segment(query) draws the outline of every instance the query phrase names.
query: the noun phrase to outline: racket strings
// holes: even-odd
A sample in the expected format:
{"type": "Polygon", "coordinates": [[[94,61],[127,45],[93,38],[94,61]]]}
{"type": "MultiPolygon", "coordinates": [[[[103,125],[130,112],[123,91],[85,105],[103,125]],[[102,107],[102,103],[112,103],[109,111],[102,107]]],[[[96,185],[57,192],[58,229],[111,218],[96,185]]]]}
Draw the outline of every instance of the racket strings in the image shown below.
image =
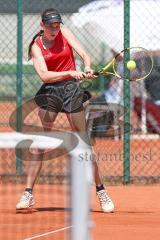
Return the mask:
{"type": "MultiPolygon", "coordinates": [[[[114,65],[113,67],[116,74],[122,78],[125,78],[126,71],[125,73],[124,68],[124,60],[127,55],[129,61],[130,60],[135,61],[136,65],[135,69],[130,70],[129,73],[129,77],[131,81],[136,81],[145,79],[151,73],[153,66],[153,60],[149,52],[149,51],[146,50],[142,48],[135,47],[135,48],[126,49],[122,51],[119,55],[115,57],[114,65]]],[[[127,61],[125,61],[125,67],[127,70],[127,61]]]]}
{"type": "Polygon", "coordinates": [[[147,76],[150,72],[152,68],[152,61],[151,56],[150,56],[148,51],[141,49],[137,49],[139,50],[133,49],[135,50],[132,50],[130,54],[130,58],[133,59],[136,63],[136,67],[132,75],[132,72],[131,74],[131,78],[135,78],[139,79],[147,77],[147,76]]]}

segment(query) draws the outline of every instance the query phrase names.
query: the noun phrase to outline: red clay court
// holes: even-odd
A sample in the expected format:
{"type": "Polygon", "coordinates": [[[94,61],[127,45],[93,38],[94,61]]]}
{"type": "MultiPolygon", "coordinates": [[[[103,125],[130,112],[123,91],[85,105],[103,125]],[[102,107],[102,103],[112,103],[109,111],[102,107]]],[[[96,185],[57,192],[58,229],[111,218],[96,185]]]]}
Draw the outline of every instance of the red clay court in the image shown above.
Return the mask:
{"type": "MultiPolygon", "coordinates": [[[[93,198],[92,199],[91,216],[93,221],[92,236],[92,240],[107,240],[105,239],[114,240],[121,240],[125,239],[134,240],[159,240],[160,230],[159,224],[160,222],[160,203],[158,199],[160,198],[160,191],[158,185],[153,186],[111,186],[107,188],[114,201],[116,208],[114,213],[107,214],[100,211],[98,203],[96,199],[95,189],[93,189],[92,194],[93,198]]],[[[64,239],[65,234],[69,233],[70,225],[69,221],[70,211],[68,204],[64,204],[65,188],[61,185],[37,185],[35,192],[36,204],[32,211],[27,213],[16,213],[15,206],[21,192],[25,187],[22,185],[8,185],[10,184],[2,185],[1,183],[0,190],[1,197],[0,202],[0,210],[1,214],[0,223],[0,239],[12,240],[33,239],[49,240],[54,239],[64,239]]]]}

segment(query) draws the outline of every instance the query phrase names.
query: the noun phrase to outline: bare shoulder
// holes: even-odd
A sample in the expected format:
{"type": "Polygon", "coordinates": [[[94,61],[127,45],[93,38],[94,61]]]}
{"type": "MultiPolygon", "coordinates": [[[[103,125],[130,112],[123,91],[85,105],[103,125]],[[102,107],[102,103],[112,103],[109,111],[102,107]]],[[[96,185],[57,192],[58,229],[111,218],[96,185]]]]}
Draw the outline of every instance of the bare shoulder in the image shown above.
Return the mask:
{"type": "Polygon", "coordinates": [[[72,48],[80,55],[82,55],[82,51],[83,52],[85,51],[83,50],[81,45],[74,34],[73,34],[71,30],[65,27],[63,27],[62,30],[61,29],[63,35],[66,39],[72,48]]]}
{"type": "Polygon", "coordinates": [[[70,38],[68,39],[73,38],[74,38],[74,35],[70,29],[66,27],[63,27],[61,30],[62,33],[64,37],[68,38],[66,39],[70,38]]]}
{"type": "Polygon", "coordinates": [[[41,54],[41,50],[39,46],[34,42],[31,49],[32,55],[34,55],[41,54]]]}

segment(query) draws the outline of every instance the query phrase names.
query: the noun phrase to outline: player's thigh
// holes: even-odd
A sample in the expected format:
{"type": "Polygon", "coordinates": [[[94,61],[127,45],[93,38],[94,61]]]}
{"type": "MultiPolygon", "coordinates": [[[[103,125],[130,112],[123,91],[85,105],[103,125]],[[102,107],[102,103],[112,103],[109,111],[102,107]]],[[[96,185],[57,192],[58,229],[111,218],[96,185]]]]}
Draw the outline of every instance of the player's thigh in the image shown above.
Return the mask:
{"type": "Polygon", "coordinates": [[[57,112],[53,112],[45,110],[41,108],[40,107],[38,114],[40,118],[42,125],[44,129],[44,130],[49,129],[52,127],[55,120],[58,114],[57,112]]]}
{"type": "Polygon", "coordinates": [[[83,131],[82,132],[86,131],[86,122],[85,115],[84,111],[79,111],[81,112],[71,113],[67,113],[67,117],[71,126],[72,130],[75,131],[79,132],[83,131]]]}

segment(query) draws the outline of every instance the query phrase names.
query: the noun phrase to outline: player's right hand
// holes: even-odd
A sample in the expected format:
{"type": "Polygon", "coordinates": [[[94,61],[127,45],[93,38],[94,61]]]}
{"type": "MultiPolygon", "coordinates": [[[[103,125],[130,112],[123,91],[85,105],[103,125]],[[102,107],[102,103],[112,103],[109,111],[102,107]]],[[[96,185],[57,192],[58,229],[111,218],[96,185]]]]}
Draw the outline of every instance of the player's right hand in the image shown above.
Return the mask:
{"type": "Polygon", "coordinates": [[[74,78],[78,80],[80,80],[86,77],[86,73],[85,73],[81,71],[69,71],[69,75],[74,78]]]}

